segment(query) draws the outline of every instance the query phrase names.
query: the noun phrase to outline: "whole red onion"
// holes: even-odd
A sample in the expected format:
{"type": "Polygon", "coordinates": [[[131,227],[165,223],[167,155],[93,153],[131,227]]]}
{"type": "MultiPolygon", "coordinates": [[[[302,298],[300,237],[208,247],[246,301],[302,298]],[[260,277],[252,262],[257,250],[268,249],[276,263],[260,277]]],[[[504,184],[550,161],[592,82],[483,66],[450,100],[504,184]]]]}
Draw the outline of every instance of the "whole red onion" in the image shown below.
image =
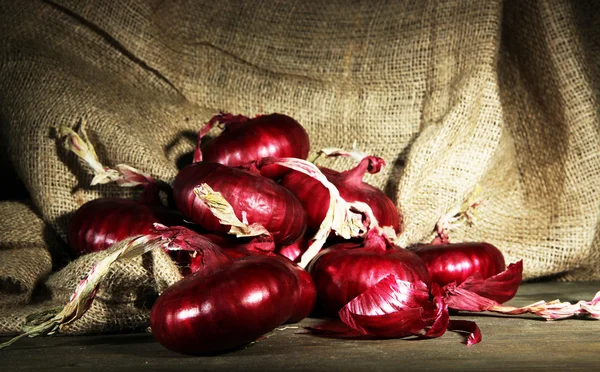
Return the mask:
{"type": "Polygon", "coordinates": [[[418,245],[411,248],[425,263],[429,271],[432,281],[442,286],[454,282],[459,285],[472,275],[478,273],[484,279],[498,274],[506,269],[504,257],[500,251],[492,244],[481,242],[466,242],[462,243],[441,244],[425,245],[418,245]]]}
{"type": "Polygon", "coordinates": [[[181,224],[183,220],[179,212],[167,208],[162,204],[160,196],[161,191],[166,193],[169,205],[172,205],[172,188],[162,181],[155,181],[151,176],[125,164],[119,164],[113,169],[102,164],[98,158],[93,145],[86,134],[83,120],[79,126],[83,137],[69,127],[62,125],[58,128],[58,133],[68,139],[67,144],[72,152],[86,162],[94,173],[91,185],[114,182],[123,187],[144,187],[139,200],[112,198],[102,198],[90,201],[81,206],[70,219],[67,234],[68,242],[72,252],[77,256],[87,253],[104,250],[117,242],[136,235],[144,235],[149,233],[155,223],[160,223],[164,225],[174,225],[181,224]]]}
{"type": "Polygon", "coordinates": [[[106,249],[117,242],[136,235],[149,234],[155,222],[170,226],[182,223],[182,216],[178,211],[168,208],[161,204],[158,194],[158,190],[153,183],[145,187],[140,200],[117,198],[101,198],[89,201],[78,208],[70,220],[67,235],[68,243],[73,254],[77,256],[106,249]]]}
{"type": "Polygon", "coordinates": [[[423,281],[428,287],[431,281],[427,268],[421,259],[413,252],[393,245],[387,238],[375,230],[371,230],[367,235],[362,243],[339,243],[323,250],[313,259],[308,268],[317,288],[317,302],[319,307],[327,315],[335,316],[339,310],[351,300],[365,291],[389,275],[394,275],[396,279],[411,282],[423,281]]]}
{"type": "MultiPolygon", "coordinates": [[[[295,119],[283,114],[274,113],[267,115],[261,115],[254,118],[250,118],[240,115],[222,114],[214,116],[198,134],[198,142],[207,133],[209,129],[217,123],[223,124],[224,130],[216,138],[201,146],[201,153],[197,149],[194,159],[195,163],[200,160],[220,163],[228,166],[235,167],[270,156],[279,158],[290,157],[306,159],[308,155],[310,146],[308,134],[302,126],[295,119]]],[[[269,178],[277,178],[289,171],[287,168],[271,165],[260,170],[262,175],[269,178]]]]}
{"type": "MultiPolygon", "coordinates": [[[[364,202],[370,206],[380,226],[392,226],[397,233],[401,232],[401,223],[399,214],[393,202],[380,190],[362,181],[365,172],[376,173],[380,171],[385,162],[382,158],[367,155],[355,168],[342,172],[324,168],[320,168],[329,181],[338,189],[342,198],[349,202],[364,202]]],[[[307,233],[310,235],[317,231],[326,214],[329,203],[329,192],[323,185],[316,180],[302,173],[292,170],[281,178],[281,185],[292,191],[302,203],[307,212],[307,233]]]]}
{"type": "MultiPolygon", "coordinates": [[[[238,239],[227,236],[223,236],[211,234],[202,234],[202,236],[212,243],[220,247],[223,253],[233,260],[243,259],[248,256],[265,256],[282,260],[295,269],[300,279],[300,298],[295,309],[294,313],[288,322],[292,323],[300,321],[309,315],[315,305],[316,299],[316,288],[311,276],[308,272],[284,256],[278,253],[274,253],[275,246],[273,241],[259,237],[250,239],[238,239]]],[[[190,256],[189,252],[183,251],[178,253],[178,261],[184,264],[189,263],[189,270],[183,272],[187,275],[203,269],[205,259],[203,255],[190,256]]]]}
{"type": "Polygon", "coordinates": [[[193,190],[201,184],[205,183],[221,194],[231,205],[238,219],[243,220],[242,213],[246,213],[247,221],[251,224],[256,223],[265,227],[272,235],[276,245],[288,245],[294,243],[304,234],[306,227],[306,213],[298,199],[289,191],[271,180],[249,171],[233,168],[216,163],[202,161],[188,165],[179,172],[174,180],[173,187],[176,205],[184,215],[207,230],[224,233],[229,231],[230,227],[220,223],[203,201],[198,198],[193,190]]]}
{"type": "Polygon", "coordinates": [[[151,314],[151,329],[156,339],[168,349],[185,354],[214,354],[247,344],[284,323],[300,316],[297,308],[301,303],[302,296],[301,289],[303,280],[287,259],[252,255],[233,261],[231,264],[205,275],[200,271],[186,277],[163,292],[154,305],[151,314]]]}

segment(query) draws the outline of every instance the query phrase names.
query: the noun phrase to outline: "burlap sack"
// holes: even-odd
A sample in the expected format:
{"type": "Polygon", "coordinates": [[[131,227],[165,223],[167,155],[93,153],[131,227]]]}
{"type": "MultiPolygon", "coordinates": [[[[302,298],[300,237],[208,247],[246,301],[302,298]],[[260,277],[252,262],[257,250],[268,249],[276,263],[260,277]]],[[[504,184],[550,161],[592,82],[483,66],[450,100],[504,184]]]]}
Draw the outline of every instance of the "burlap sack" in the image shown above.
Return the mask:
{"type": "Polygon", "coordinates": [[[0,275],[0,309],[25,304],[30,301],[33,291],[41,279],[49,275],[52,269],[52,260],[49,245],[58,245],[58,240],[28,204],[15,201],[0,202],[0,214],[3,218],[0,224],[0,275]]]}
{"type": "MultiPolygon", "coordinates": [[[[384,157],[389,164],[382,173],[366,179],[394,197],[407,225],[400,239],[403,245],[430,240],[436,222],[480,185],[483,191],[478,223],[451,231],[450,240],[486,240],[498,246],[510,261],[524,258],[526,278],[598,279],[600,160],[599,121],[599,20],[594,1],[340,1],[132,1],[27,1],[3,1],[0,11],[0,139],[8,154],[7,159],[27,188],[42,219],[64,240],[69,215],[83,202],[102,195],[132,195],[114,186],[88,188],[91,177],[84,165],[67,151],[51,130],[61,124],[74,124],[83,116],[104,164],[127,163],[170,182],[178,167],[189,161],[196,129],[218,110],[247,114],[282,112],[295,117],[307,128],[314,150],[327,146],[350,148],[355,140],[360,149],[384,157]]],[[[349,160],[341,159],[321,163],[340,169],[350,166],[349,160]]],[[[11,259],[0,261],[0,278],[10,274],[11,259]]],[[[115,324],[118,314],[110,314],[105,324],[115,324]]],[[[39,279],[48,269],[35,268],[39,279]]]]}
{"type": "MultiPolygon", "coordinates": [[[[61,331],[65,334],[75,334],[135,330],[148,324],[151,307],[158,294],[181,278],[178,268],[165,252],[159,250],[145,256],[116,262],[108,272],[89,311],[81,318],[61,331]]],[[[123,247],[124,242],[117,243],[108,250],[83,256],[73,261],[63,268],[45,278],[42,283],[31,282],[35,275],[29,272],[46,264],[47,271],[37,276],[48,275],[50,271],[49,256],[43,244],[38,245],[36,255],[30,254],[25,246],[25,242],[21,240],[20,245],[0,252],[17,256],[21,259],[12,259],[3,254],[2,261],[3,276],[13,274],[12,278],[0,278],[1,289],[5,300],[0,312],[0,335],[19,333],[28,316],[39,314],[65,305],[79,282],[92,268],[95,264],[113,252],[123,247]],[[14,280],[21,279],[19,283],[23,289],[19,296],[9,291],[15,288],[3,286],[10,279],[14,280]],[[8,263],[15,264],[14,272],[10,272],[11,267],[8,263]],[[34,284],[38,284],[32,296],[34,284]]],[[[31,221],[41,221],[30,215],[31,221]]],[[[13,221],[19,218],[13,215],[13,221]]]]}

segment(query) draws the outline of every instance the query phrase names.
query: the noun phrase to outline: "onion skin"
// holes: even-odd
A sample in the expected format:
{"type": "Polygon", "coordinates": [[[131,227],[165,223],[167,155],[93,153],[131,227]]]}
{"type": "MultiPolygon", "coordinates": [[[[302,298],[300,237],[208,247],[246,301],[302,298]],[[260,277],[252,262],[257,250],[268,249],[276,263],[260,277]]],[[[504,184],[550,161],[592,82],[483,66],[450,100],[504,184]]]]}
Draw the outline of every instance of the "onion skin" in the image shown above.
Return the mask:
{"type": "Polygon", "coordinates": [[[72,252],[76,256],[104,250],[117,242],[136,235],[150,234],[154,223],[160,223],[168,226],[181,224],[182,220],[181,214],[162,205],[153,203],[145,203],[137,200],[118,198],[99,198],[83,204],[75,213],[69,223],[67,235],[68,243],[72,252]]]}
{"type": "Polygon", "coordinates": [[[180,353],[198,355],[220,353],[247,344],[296,316],[296,306],[299,304],[301,281],[295,269],[283,259],[261,256],[249,256],[235,261],[230,265],[207,275],[200,271],[184,278],[167,289],[158,299],[152,309],[150,322],[154,336],[166,348],[180,353]]]}
{"type": "MultiPolygon", "coordinates": [[[[349,202],[361,201],[369,205],[380,226],[392,226],[397,233],[401,233],[401,220],[398,212],[393,202],[380,190],[362,181],[365,172],[377,173],[385,163],[380,157],[367,156],[356,167],[344,172],[340,172],[325,168],[319,168],[331,183],[335,185],[343,199],[349,202]]],[[[326,215],[329,202],[329,192],[323,185],[316,180],[302,173],[295,171],[291,171],[281,178],[281,185],[292,191],[302,203],[307,212],[307,227],[308,235],[315,234],[326,215]]]]}
{"type": "MultiPolygon", "coordinates": [[[[222,248],[222,252],[234,261],[240,259],[250,256],[264,256],[275,259],[281,260],[295,270],[299,278],[299,298],[293,314],[288,321],[290,323],[298,322],[308,316],[312,311],[316,302],[316,288],[311,276],[308,272],[281,254],[273,253],[274,245],[272,241],[266,241],[259,239],[254,239],[250,241],[239,239],[234,239],[217,235],[209,234],[202,234],[206,239],[222,248]]],[[[189,262],[189,270],[185,275],[204,269],[203,264],[205,260],[201,254],[194,257],[190,257],[189,252],[180,252],[178,257],[180,262],[189,262]],[[187,260],[181,259],[182,256],[187,258],[187,260]]]]}
{"type": "Polygon", "coordinates": [[[300,281],[298,291],[299,292],[297,305],[287,323],[296,323],[309,316],[313,310],[315,306],[317,298],[317,290],[314,281],[309,273],[297,265],[293,265],[298,275],[300,281]]]}
{"type": "MultiPolygon", "coordinates": [[[[241,116],[235,116],[227,114],[217,116],[225,125],[224,131],[214,139],[201,146],[203,161],[215,162],[233,167],[244,165],[249,162],[258,160],[264,157],[291,157],[304,159],[308,157],[310,144],[307,132],[295,119],[283,114],[274,113],[267,115],[262,115],[252,119],[241,116]]],[[[290,169],[276,165],[271,165],[261,169],[261,175],[270,178],[279,178],[290,169]]]]}
{"type": "Polygon", "coordinates": [[[290,245],[285,246],[276,248],[276,252],[294,262],[299,262],[303,253],[307,250],[310,245],[310,240],[306,235],[294,243],[290,245]]]}
{"type": "Polygon", "coordinates": [[[496,247],[491,244],[483,242],[466,242],[462,243],[441,244],[425,245],[418,245],[411,248],[427,265],[432,281],[442,286],[455,282],[459,284],[463,283],[466,279],[476,273],[479,273],[483,279],[485,279],[500,273],[506,269],[504,257],[496,247]]]}
{"type": "Polygon", "coordinates": [[[288,190],[269,179],[242,169],[233,168],[216,163],[202,161],[188,165],[179,172],[174,180],[173,187],[175,202],[178,208],[185,216],[209,231],[224,233],[229,232],[230,226],[221,224],[204,203],[194,194],[194,189],[204,182],[222,195],[230,203],[238,218],[242,221],[242,212],[247,212],[248,222],[262,224],[272,235],[276,245],[288,245],[297,241],[304,233],[306,229],[306,214],[299,200],[288,190]]]}
{"type": "Polygon", "coordinates": [[[325,315],[336,316],[339,310],[350,301],[389,275],[395,275],[396,279],[411,282],[421,281],[429,287],[431,280],[427,268],[421,259],[413,252],[393,245],[384,237],[370,232],[362,243],[340,243],[325,249],[318,254],[307,268],[312,276],[317,289],[317,306],[325,315]]]}

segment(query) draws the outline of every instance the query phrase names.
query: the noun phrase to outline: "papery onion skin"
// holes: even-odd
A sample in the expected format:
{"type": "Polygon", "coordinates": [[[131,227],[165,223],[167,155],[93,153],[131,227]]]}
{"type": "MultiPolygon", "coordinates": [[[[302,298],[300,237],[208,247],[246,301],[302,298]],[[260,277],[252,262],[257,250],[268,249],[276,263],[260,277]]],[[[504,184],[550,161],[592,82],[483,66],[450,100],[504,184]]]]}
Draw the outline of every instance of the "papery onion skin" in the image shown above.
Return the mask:
{"type": "Polygon", "coordinates": [[[306,227],[306,214],[299,200],[288,190],[269,179],[242,169],[233,168],[216,163],[203,161],[188,165],[179,172],[174,180],[173,187],[174,196],[177,207],[185,216],[206,229],[214,232],[227,233],[231,226],[221,224],[200,198],[194,193],[194,189],[204,182],[219,193],[230,203],[238,218],[242,221],[242,212],[246,212],[249,224],[257,223],[265,227],[272,235],[276,245],[288,245],[294,243],[304,234],[306,227]]]}
{"type": "Polygon", "coordinates": [[[94,199],[80,206],[70,220],[67,235],[68,243],[72,252],[76,256],[104,250],[117,242],[136,235],[142,235],[150,233],[154,223],[159,223],[170,226],[182,223],[182,217],[179,212],[167,208],[159,204],[145,203],[136,200],[120,198],[107,198],[94,199]]]}
{"type": "Polygon", "coordinates": [[[441,289],[435,283],[431,289],[432,302],[430,298],[430,290],[426,284],[420,281],[410,282],[399,280],[393,275],[389,275],[352,300],[341,309],[339,313],[340,319],[351,328],[372,336],[394,338],[412,335],[422,335],[428,337],[440,337],[445,333],[449,318],[448,309],[443,299],[441,289]]]}
{"type": "Polygon", "coordinates": [[[489,243],[481,242],[465,242],[463,243],[437,244],[429,245],[417,245],[410,248],[427,264],[432,281],[442,286],[455,282],[459,284],[463,282],[469,277],[478,272],[484,280],[499,273],[506,269],[506,265],[503,254],[496,247],[489,243]]]}
{"type": "Polygon", "coordinates": [[[151,315],[151,329],[157,340],[168,349],[181,353],[197,355],[218,353],[247,344],[289,320],[295,315],[299,296],[300,280],[296,271],[282,259],[259,256],[249,256],[235,261],[229,266],[208,275],[197,272],[172,285],[160,296],[153,307],[151,315]]]}
{"type": "MultiPolygon", "coordinates": [[[[320,167],[320,169],[330,182],[335,185],[343,199],[349,202],[361,201],[369,205],[380,226],[392,226],[397,233],[401,233],[401,218],[394,203],[380,190],[362,181],[365,172],[377,173],[385,163],[381,158],[368,156],[359,163],[355,168],[342,172],[320,167]]],[[[292,191],[302,203],[307,212],[307,232],[310,236],[317,231],[326,214],[329,203],[329,191],[315,179],[296,171],[291,171],[281,178],[281,185],[292,191]]]]}
{"type": "Polygon", "coordinates": [[[324,315],[336,316],[339,310],[350,301],[389,275],[393,275],[400,280],[411,282],[423,281],[428,286],[431,282],[428,270],[424,263],[417,255],[410,251],[399,247],[382,245],[379,237],[369,234],[364,243],[339,243],[323,250],[313,259],[308,268],[317,288],[317,307],[324,315]]]}
{"type": "MultiPolygon", "coordinates": [[[[304,159],[308,157],[310,146],[309,138],[305,129],[293,118],[284,114],[275,113],[239,120],[239,116],[229,116],[238,121],[228,123],[225,117],[225,130],[211,141],[201,146],[203,160],[215,162],[234,167],[246,164],[251,161],[255,161],[265,157],[276,157],[280,158],[289,157],[304,159]]],[[[278,178],[290,169],[276,165],[271,165],[261,169],[261,175],[270,178],[278,178]]]]}

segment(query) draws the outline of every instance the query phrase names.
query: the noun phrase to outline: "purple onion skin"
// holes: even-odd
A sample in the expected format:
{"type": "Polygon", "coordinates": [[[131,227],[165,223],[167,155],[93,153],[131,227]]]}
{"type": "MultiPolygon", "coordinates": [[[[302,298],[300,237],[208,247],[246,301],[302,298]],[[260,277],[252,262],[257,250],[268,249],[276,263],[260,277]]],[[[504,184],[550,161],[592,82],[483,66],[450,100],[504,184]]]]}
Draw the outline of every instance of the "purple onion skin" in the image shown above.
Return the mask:
{"type": "Polygon", "coordinates": [[[276,248],[276,252],[294,262],[299,262],[302,256],[306,251],[310,245],[310,240],[308,236],[304,235],[301,239],[290,245],[279,247],[276,248]]]}
{"type": "Polygon", "coordinates": [[[390,274],[396,275],[398,279],[411,282],[422,281],[429,286],[431,281],[427,268],[422,260],[414,252],[394,246],[386,248],[376,241],[368,241],[372,238],[366,237],[367,241],[361,244],[351,243],[339,243],[323,250],[313,259],[308,268],[317,288],[317,307],[327,316],[337,316],[338,311],[351,300],[390,274]]]}
{"type": "Polygon", "coordinates": [[[70,221],[67,234],[68,242],[72,252],[76,256],[104,250],[119,241],[137,235],[150,233],[154,223],[159,223],[169,226],[182,224],[182,216],[179,212],[167,208],[159,204],[147,203],[131,199],[113,198],[99,198],[83,204],[75,213],[70,221]]]}
{"type": "Polygon", "coordinates": [[[231,265],[204,276],[202,270],[186,277],[163,292],[154,305],[151,314],[151,326],[154,336],[164,347],[180,353],[197,355],[214,354],[232,349],[249,343],[298,315],[296,308],[300,300],[301,281],[295,269],[284,259],[253,255],[233,261],[231,265]]]}
{"type": "MultiPolygon", "coordinates": [[[[298,302],[293,314],[288,321],[290,323],[298,322],[308,316],[315,306],[316,298],[316,288],[313,280],[309,273],[288,258],[279,253],[262,252],[254,247],[256,243],[263,249],[268,243],[258,242],[253,241],[236,245],[235,242],[241,240],[209,234],[203,234],[208,240],[222,248],[222,252],[232,260],[236,260],[243,259],[249,256],[266,256],[275,259],[281,260],[294,269],[299,277],[299,289],[300,293],[298,302]]],[[[191,258],[188,252],[180,252],[180,255],[187,256],[187,260],[178,259],[185,264],[186,260],[189,264],[189,272],[185,272],[186,275],[204,269],[204,260],[201,254],[191,258]]]]}
{"type": "MultiPolygon", "coordinates": [[[[362,181],[363,177],[369,166],[369,161],[375,157],[364,158],[355,168],[342,172],[324,168],[320,168],[329,181],[336,186],[342,197],[349,202],[360,201],[369,205],[378,221],[380,226],[392,226],[397,233],[401,233],[401,222],[399,214],[393,202],[380,190],[362,181]]],[[[302,203],[307,212],[307,233],[311,236],[318,231],[320,225],[326,215],[329,202],[329,192],[320,182],[302,173],[292,170],[281,178],[281,185],[292,191],[302,203]]]]}
{"type": "Polygon", "coordinates": [[[300,239],[306,229],[306,213],[299,200],[288,190],[269,179],[245,170],[233,168],[216,163],[202,161],[185,166],[175,178],[173,185],[174,196],[177,207],[185,216],[209,231],[225,233],[231,228],[227,225],[222,225],[212,213],[196,195],[193,190],[202,183],[206,183],[216,191],[220,192],[223,196],[232,206],[238,218],[242,220],[242,212],[246,211],[248,223],[258,223],[264,226],[272,235],[276,245],[289,245],[300,239]]]}
{"type": "MultiPolygon", "coordinates": [[[[264,157],[291,157],[304,159],[308,157],[310,144],[307,132],[296,120],[286,115],[275,113],[267,115],[262,115],[243,122],[226,124],[225,129],[221,134],[201,147],[204,161],[215,162],[233,167],[244,165],[252,161],[258,160],[264,157]]],[[[270,165],[261,169],[261,174],[265,177],[276,179],[280,177],[290,169],[276,165],[270,165]]]]}
{"type": "Polygon", "coordinates": [[[296,323],[309,316],[313,310],[315,306],[317,298],[317,292],[316,287],[311,275],[307,271],[296,265],[293,265],[298,275],[300,281],[297,305],[287,323],[296,323]]]}
{"type": "Polygon", "coordinates": [[[463,282],[470,276],[478,272],[484,280],[499,273],[506,269],[505,259],[501,252],[491,244],[483,242],[466,242],[464,243],[439,244],[429,245],[418,245],[411,248],[425,263],[428,268],[432,281],[442,286],[455,282],[459,284],[463,282]]]}

